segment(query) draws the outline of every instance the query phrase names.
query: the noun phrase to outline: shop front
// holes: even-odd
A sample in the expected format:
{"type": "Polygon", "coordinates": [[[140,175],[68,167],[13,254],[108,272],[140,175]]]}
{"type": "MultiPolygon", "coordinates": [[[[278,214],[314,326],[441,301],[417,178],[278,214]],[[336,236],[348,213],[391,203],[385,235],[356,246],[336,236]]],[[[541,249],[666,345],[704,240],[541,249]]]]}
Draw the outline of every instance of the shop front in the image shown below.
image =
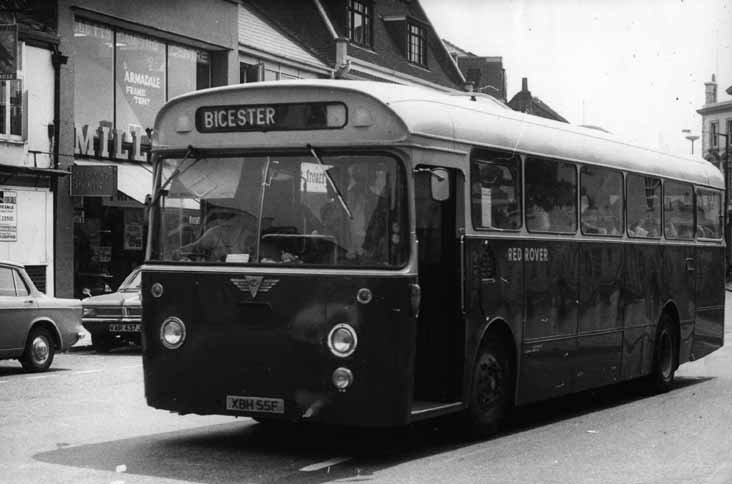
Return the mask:
{"type": "MultiPolygon", "coordinates": [[[[184,31],[189,20],[170,27],[172,31],[149,27],[114,16],[72,6],[71,42],[73,73],[73,137],[71,141],[73,157],[68,166],[72,174],[68,185],[70,221],[73,232],[73,297],[80,297],[114,291],[133,269],[143,263],[146,232],[146,201],[151,196],[152,168],[150,162],[150,144],[155,116],[164,103],[176,96],[215,85],[227,84],[236,71],[229,75],[229,46],[212,43],[208,30],[184,31]]],[[[200,28],[205,29],[207,17],[210,26],[221,23],[213,11],[204,15],[200,28]]],[[[228,1],[208,1],[215,8],[236,8],[228,1]]],[[[146,17],[142,6],[136,10],[131,7],[126,16],[146,17]]],[[[180,15],[179,11],[166,13],[170,15],[180,15]]],[[[159,5],[146,8],[161,9],[159,5]]]]}

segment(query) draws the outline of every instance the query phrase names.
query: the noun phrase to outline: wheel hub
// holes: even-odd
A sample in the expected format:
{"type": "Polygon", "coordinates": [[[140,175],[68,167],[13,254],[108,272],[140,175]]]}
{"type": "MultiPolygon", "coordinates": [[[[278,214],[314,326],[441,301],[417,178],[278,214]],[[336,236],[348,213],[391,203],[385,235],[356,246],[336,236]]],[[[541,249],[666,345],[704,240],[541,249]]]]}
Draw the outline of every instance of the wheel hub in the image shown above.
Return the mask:
{"type": "Polygon", "coordinates": [[[40,364],[44,363],[48,359],[50,351],[49,345],[45,338],[37,337],[33,340],[32,347],[33,360],[40,364]]]}

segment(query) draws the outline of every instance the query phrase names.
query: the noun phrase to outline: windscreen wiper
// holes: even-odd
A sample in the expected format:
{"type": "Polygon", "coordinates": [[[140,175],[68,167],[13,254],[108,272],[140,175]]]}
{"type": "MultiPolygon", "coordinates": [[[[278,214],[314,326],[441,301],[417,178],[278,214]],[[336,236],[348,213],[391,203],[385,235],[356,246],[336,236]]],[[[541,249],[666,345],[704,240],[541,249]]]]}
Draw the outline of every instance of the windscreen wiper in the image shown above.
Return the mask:
{"type": "Polygon", "coordinates": [[[331,187],[335,192],[338,199],[342,207],[350,219],[353,219],[353,215],[346,202],[342,195],[341,191],[335,183],[331,175],[325,167],[325,165],[317,154],[315,150],[312,146],[308,144],[307,147],[314,159],[323,167],[323,171],[331,187]]]}
{"type": "MultiPolygon", "coordinates": [[[[159,200],[163,193],[173,180],[184,173],[202,159],[201,157],[194,159],[185,169],[181,169],[182,166],[196,150],[192,145],[189,145],[187,150],[183,158],[171,175],[156,191],[155,196],[151,202],[151,206],[154,206],[159,200]]],[[[161,171],[161,177],[162,175],[162,169],[161,171]]]]}

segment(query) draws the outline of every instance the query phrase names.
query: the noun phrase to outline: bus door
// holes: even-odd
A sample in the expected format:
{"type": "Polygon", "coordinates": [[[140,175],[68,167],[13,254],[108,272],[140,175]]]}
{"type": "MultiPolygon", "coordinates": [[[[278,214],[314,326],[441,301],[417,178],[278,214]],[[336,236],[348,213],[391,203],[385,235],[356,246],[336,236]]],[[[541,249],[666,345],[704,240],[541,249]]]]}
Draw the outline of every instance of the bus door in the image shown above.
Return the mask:
{"type": "Polygon", "coordinates": [[[464,346],[464,329],[459,305],[460,287],[459,241],[457,234],[457,200],[462,188],[462,180],[458,180],[456,170],[422,167],[415,170],[415,196],[416,234],[418,242],[418,260],[419,282],[421,289],[421,302],[417,326],[417,339],[415,369],[415,402],[454,402],[460,400],[464,346]],[[435,193],[436,186],[442,186],[443,194],[435,193]]]}

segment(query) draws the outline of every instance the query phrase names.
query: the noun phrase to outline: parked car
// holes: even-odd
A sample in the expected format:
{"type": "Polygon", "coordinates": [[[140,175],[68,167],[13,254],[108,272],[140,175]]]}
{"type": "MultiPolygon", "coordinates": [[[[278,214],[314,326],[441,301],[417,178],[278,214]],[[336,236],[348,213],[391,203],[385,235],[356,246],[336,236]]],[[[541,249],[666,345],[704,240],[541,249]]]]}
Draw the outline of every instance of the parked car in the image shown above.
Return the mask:
{"type": "Polygon", "coordinates": [[[139,344],[141,340],[140,268],[132,271],[119,287],[117,292],[90,297],[82,300],[83,309],[82,324],[91,335],[92,345],[97,352],[107,352],[114,346],[129,342],[139,344]]]}
{"type": "Polygon", "coordinates": [[[78,341],[83,335],[81,323],[82,304],[78,299],[65,299],[50,297],[38,291],[23,267],[13,263],[0,261],[0,359],[18,359],[26,370],[35,372],[48,370],[53,361],[56,351],[65,351],[78,341]]]}

